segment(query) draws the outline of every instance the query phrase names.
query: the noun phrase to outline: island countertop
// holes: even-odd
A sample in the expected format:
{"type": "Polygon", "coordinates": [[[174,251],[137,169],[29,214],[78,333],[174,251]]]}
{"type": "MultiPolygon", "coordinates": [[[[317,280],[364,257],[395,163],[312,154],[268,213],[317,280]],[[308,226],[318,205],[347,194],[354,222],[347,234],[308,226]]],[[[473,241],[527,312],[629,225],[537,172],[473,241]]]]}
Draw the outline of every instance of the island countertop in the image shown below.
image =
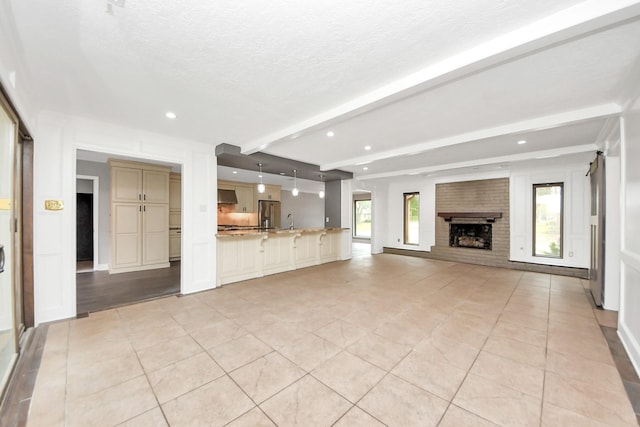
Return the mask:
{"type": "Polygon", "coordinates": [[[274,229],[257,229],[235,230],[225,230],[217,232],[216,236],[224,238],[231,237],[254,236],[263,236],[273,234],[290,234],[301,233],[324,232],[328,232],[348,230],[350,228],[326,227],[327,228],[320,227],[315,228],[296,228],[292,229],[288,228],[274,229]]]}

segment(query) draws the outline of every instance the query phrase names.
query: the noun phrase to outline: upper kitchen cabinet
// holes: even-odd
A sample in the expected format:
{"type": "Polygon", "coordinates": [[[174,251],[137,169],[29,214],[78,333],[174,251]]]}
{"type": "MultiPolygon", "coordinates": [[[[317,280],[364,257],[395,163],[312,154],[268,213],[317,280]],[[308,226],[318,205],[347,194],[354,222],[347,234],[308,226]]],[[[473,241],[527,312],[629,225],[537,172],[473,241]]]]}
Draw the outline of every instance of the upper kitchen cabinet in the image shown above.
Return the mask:
{"type": "Polygon", "coordinates": [[[218,189],[233,190],[235,191],[236,197],[238,202],[235,206],[235,213],[251,213],[255,212],[257,207],[256,198],[255,184],[229,181],[218,181],[218,189]]]}
{"type": "Polygon", "coordinates": [[[254,186],[251,185],[249,186],[240,185],[235,188],[238,203],[236,206],[236,212],[246,213],[250,213],[255,212],[254,195],[254,186]]]}
{"type": "Polygon", "coordinates": [[[111,197],[112,202],[130,202],[169,203],[169,174],[170,168],[164,166],[135,162],[116,160],[110,159],[109,164],[112,176],[111,197]]]}
{"type": "Polygon", "coordinates": [[[111,200],[115,202],[137,202],[142,200],[142,169],[137,169],[118,167],[112,167],[111,170],[112,179],[111,192],[111,200]]]}
{"type": "Polygon", "coordinates": [[[265,192],[261,194],[257,192],[257,198],[258,200],[281,201],[281,186],[271,185],[265,185],[265,192]]]}

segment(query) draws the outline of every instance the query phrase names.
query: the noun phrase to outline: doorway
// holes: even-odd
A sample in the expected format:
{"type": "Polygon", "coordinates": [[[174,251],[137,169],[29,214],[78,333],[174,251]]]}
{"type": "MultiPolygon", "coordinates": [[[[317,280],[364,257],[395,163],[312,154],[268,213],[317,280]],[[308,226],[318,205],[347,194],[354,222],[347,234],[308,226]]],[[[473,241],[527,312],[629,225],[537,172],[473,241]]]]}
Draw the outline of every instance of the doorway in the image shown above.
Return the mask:
{"type": "Polygon", "coordinates": [[[76,182],[76,265],[78,273],[85,272],[90,272],[98,269],[99,247],[99,236],[97,232],[97,228],[99,223],[99,176],[78,175],[76,182]]]}
{"type": "MultiPolygon", "coordinates": [[[[111,176],[108,160],[114,159],[170,166],[177,176],[181,170],[181,166],[156,161],[77,149],[76,154],[76,192],[77,196],[76,211],[76,252],[78,269],[76,277],[76,311],[80,315],[164,296],[178,294],[181,289],[181,274],[179,248],[177,257],[170,259],[168,268],[111,274],[109,270],[111,259],[111,176]],[[81,269],[83,263],[93,264],[94,268],[81,269]],[[91,261],[91,246],[93,246],[93,261],[91,261]]],[[[181,207],[181,194],[178,194],[178,201],[171,200],[171,203],[181,207]]],[[[169,228],[171,224],[167,224],[167,236],[170,236],[169,228]]]]}
{"type": "Polygon", "coordinates": [[[22,325],[22,275],[21,230],[22,226],[20,190],[21,182],[19,177],[21,161],[18,140],[18,120],[0,92],[0,397],[1,399],[13,368],[18,356],[18,338],[22,325]]]}

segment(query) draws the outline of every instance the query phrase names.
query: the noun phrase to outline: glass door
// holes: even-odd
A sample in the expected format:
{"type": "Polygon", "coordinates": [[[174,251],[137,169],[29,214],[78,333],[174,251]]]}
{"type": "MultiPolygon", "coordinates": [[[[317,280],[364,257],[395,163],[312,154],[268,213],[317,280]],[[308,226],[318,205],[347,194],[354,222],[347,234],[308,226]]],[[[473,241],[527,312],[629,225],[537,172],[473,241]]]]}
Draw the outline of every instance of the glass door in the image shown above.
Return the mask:
{"type": "Polygon", "coordinates": [[[17,356],[17,339],[15,311],[15,300],[16,266],[16,229],[17,205],[15,201],[15,153],[17,138],[17,120],[5,108],[3,101],[0,96],[0,396],[3,392],[17,356]]]}

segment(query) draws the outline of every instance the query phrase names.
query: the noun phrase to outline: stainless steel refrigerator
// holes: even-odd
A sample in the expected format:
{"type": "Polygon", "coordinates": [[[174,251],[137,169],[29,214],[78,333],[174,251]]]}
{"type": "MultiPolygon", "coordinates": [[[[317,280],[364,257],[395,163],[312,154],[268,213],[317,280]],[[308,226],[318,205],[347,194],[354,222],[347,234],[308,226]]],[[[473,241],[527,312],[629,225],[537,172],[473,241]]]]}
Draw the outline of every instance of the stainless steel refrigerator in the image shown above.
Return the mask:
{"type": "Polygon", "coordinates": [[[265,228],[272,228],[279,229],[281,222],[281,211],[280,202],[276,201],[262,200],[258,200],[258,214],[259,226],[265,228]]]}

